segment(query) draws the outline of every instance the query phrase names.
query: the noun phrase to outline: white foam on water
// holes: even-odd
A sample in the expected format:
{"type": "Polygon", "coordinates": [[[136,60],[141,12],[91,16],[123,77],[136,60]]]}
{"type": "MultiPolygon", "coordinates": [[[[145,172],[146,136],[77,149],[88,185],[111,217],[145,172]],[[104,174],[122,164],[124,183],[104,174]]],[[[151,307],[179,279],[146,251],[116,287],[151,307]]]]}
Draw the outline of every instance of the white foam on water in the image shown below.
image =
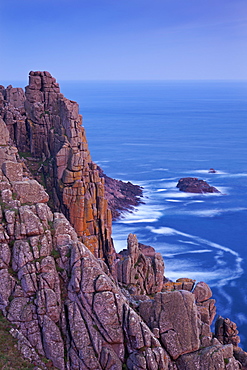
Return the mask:
{"type": "Polygon", "coordinates": [[[173,281],[181,277],[187,277],[199,281],[203,281],[210,285],[210,287],[216,287],[220,295],[225,298],[230,306],[232,304],[232,300],[231,296],[224,291],[224,287],[229,285],[232,280],[236,279],[240,276],[231,270],[233,268],[220,268],[204,269],[190,263],[186,264],[186,260],[181,262],[181,261],[174,263],[174,260],[167,259],[165,262],[166,267],[166,271],[165,275],[173,281]]]}
{"type": "Polygon", "coordinates": [[[111,161],[107,160],[98,160],[100,161],[95,161],[96,164],[99,165],[102,163],[108,163],[111,161]]]}
{"type": "Polygon", "coordinates": [[[224,252],[222,251],[218,251],[216,255],[215,254],[214,258],[217,264],[217,266],[224,267],[222,266],[227,266],[227,263],[225,259],[224,258],[224,252]]]}
{"type": "Polygon", "coordinates": [[[166,181],[164,184],[166,188],[177,189],[177,187],[176,187],[178,182],[176,181],[166,181]]]}
{"type": "Polygon", "coordinates": [[[247,322],[247,318],[246,313],[237,313],[236,316],[237,317],[238,325],[241,324],[239,325],[246,324],[247,322]]]}
{"type": "Polygon", "coordinates": [[[152,218],[148,219],[147,217],[147,219],[143,218],[145,219],[139,218],[141,219],[136,219],[132,218],[134,219],[124,220],[125,219],[121,220],[121,223],[127,224],[138,223],[152,223],[157,221],[157,218],[153,218],[152,220],[152,218]]]}
{"type": "Polygon", "coordinates": [[[164,257],[171,257],[187,254],[191,254],[206,253],[210,253],[213,251],[209,249],[201,249],[199,250],[189,250],[183,251],[172,253],[163,253],[164,257]]]}
{"type": "Polygon", "coordinates": [[[182,202],[182,200],[174,199],[165,199],[165,201],[170,202],[182,202]]]}
{"type": "Polygon", "coordinates": [[[188,270],[184,269],[179,265],[177,269],[170,269],[168,265],[166,263],[166,270],[170,270],[166,274],[167,277],[173,281],[176,281],[178,278],[185,277],[193,279],[197,281],[203,281],[212,282],[219,279],[219,273],[215,271],[208,272],[204,271],[197,271],[189,269],[188,270]]]}
{"type": "Polygon", "coordinates": [[[151,223],[155,222],[162,216],[164,209],[169,208],[159,205],[151,204],[148,198],[147,197],[147,202],[144,204],[139,205],[138,208],[134,209],[134,211],[130,213],[129,212],[124,213],[124,218],[115,221],[115,223],[129,224],[134,223],[139,223],[143,222],[147,223],[151,223]]]}
{"type": "Polygon", "coordinates": [[[226,285],[230,281],[234,279],[238,278],[242,275],[243,271],[242,266],[241,268],[242,259],[239,254],[235,251],[229,248],[202,238],[182,232],[172,228],[166,227],[161,227],[157,228],[151,227],[147,227],[152,233],[156,234],[169,236],[174,235],[180,235],[187,238],[192,239],[192,241],[199,243],[201,245],[207,245],[212,248],[216,249],[218,251],[222,251],[226,253],[230,253],[234,257],[234,261],[229,269],[228,274],[225,276],[226,269],[217,269],[217,285],[222,286],[226,285]]]}
{"type": "Polygon", "coordinates": [[[214,217],[219,216],[222,212],[222,210],[218,209],[210,209],[208,210],[189,211],[184,211],[182,210],[177,213],[181,214],[190,215],[200,217],[214,217]]]}
{"type": "Polygon", "coordinates": [[[202,200],[193,200],[185,203],[187,204],[185,205],[196,203],[203,203],[206,201],[202,200]]]}
{"type": "Polygon", "coordinates": [[[218,187],[217,185],[217,189],[221,192],[217,193],[205,193],[201,194],[202,196],[206,198],[209,197],[209,198],[212,197],[221,197],[226,194],[223,193],[223,191],[227,192],[226,188],[227,189],[228,188],[218,187]],[[220,189],[222,189],[222,193],[221,191],[220,189]]]}
{"type": "Polygon", "coordinates": [[[216,193],[214,194],[223,195],[228,195],[230,191],[230,188],[229,187],[217,186],[217,188],[220,192],[222,194],[216,193]]]}
{"type": "Polygon", "coordinates": [[[197,210],[193,211],[187,210],[182,210],[180,209],[176,212],[180,214],[195,216],[200,217],[205,217],[209,218],[210,217],[214,217],[219,216],[225,213],[234,213],[238,212],[245,211],[247,210],[247,208],[241,207],[237,207],[235,208],[227,208],[225,209],[221,208],[202,210],[197,210]]]}
{"type": "MultiPolygon", "coordinates": [[[[205,170],[194,170],[190,172],[202,174],[208,174],[206,175],[210,174],[209,171],[209,169],[205,170]]],[[[188,171],[185,173],[190,173],[188,171]]]]}
{"type": "MultiPolygon", "coordinates": [[[[216,176],[217,174],[222,175],[227,175],[228,173],[224,171],[218,170],[216,170],[216,176]]],[[[210,175],[213,173],[209,173],[210,175]]]]}
{"type": "Polygon", "coordinates": [[[210,175],[219,175],[217,174],[224,175],[229,173],[222,171],[218,170],[217,169],[215,173],[209,172],[209,169],[205,170],[196,170],[192,172],[194,173],[198,173],[210,175]]]}
{"type": "MultiPolygon", "coordinates": [[[[160,194],[162,197],[171,198],[185,198],[183,199],[189,198],[193,199],[194,198],[201,198],[206,200],[207,197],[220,197],[224,194],[222,193],[195,193],[183,192],[178,190],[176,191],[177,190],[168,192],[163,192],[160,194]]],[[[224,188],[224,192],[227,193],[226,188],[224,188]]],[[[199,201],[200,203],[200,200],[199,201]]]]}
{"type": "Polygon", "coordinates": [[[126,240],[118,240],[113,237],[114,241],[114,245],[116,252],[120,252],[122,250],[126,248],[126,240]]]}
{"type": "Polygon", "coordinates": [[[165,178],[160,180],[167,181],[176,181],[176,184],[178,182],[178,178],[176,177],[171,177],[169,178],[165,178]]]}
{"type": "Polygon", "coordinates": [[[200,244],[197,243],[192,241],[182,240],[178,240],[178,242],[185,244],[190,244],[199,246],[200,244]]]}
{"type": "Polygon", "coordinates": [[[169,171],[169,169],[165,168],[161,168],[163,167],[159,168],[155,168],[151,170],[153,171],[169,171]]]}
{"type": "MultiPolygon", "coordinates": [[[[171,179],[167,178],[163,178],[159,179],[151,179],[147,181],[145,181],[146,184],[152,184],[157,182],[161,183],[165,181],[172,180],[174,180],[174,178],[171,179]]],[[[142,182],[144,183],[144,181],[142,182]]]]}
{"type": "Polygon", "coordinates": [[[109,168],[108,162],[109,163],[111,162],[107,160],[103,160],[101,161],[95,161],[95,162],[99,167],[103,168],[104,172],[106,168],[109,168]]]}
{"type": "Polygon", "coordinates": [[[163,255],[168,254],[172,251],[173,253],[178,252],[178,253],[182,253],[183,250],[185,255],[188,249],[187,245],[176,244],[172,244],[163,242],[162,243],[156,242],[155,245],[155,250],[163,255]]]}
{"type": "Polygon", "coordinates": [[[167,188],[163,188],[161,189],[157,189],[156,192],[162,192],[167,190],[167,188]]]}
{"type": "Polygon", "coordinates": [[[173,192],[162,193],[161,196],[163,196],[167,198],[191,198],[201,196],[203,196],[203,194],[190,193],[182,192],[178,190],[173,192]]]}
{"type": "Polygon", "coordinates": [[[120,250],[127,248],[127,238],[130,233],[133,233],[133,229],[127,226],[123,228],[122,226],[114,223],[113,227],[113,231],[112,236],[115,248],[117,252],[120,252],[120,250]]]}
{"type": "Polygon", "coordinates": [[[120,180],[122,177],[123,176],[127,176],[128,174],[124,172],[117,172],[116,175],[117,173],[117,177],[120,176],[120,177],[116,179],[120,180]]]}
{"type": "Polygon", "coordinates": [[[224,279],[222,280],[224,281],[220,280],[218,285],[217,283],[216,285],[218,289],[219,294],[227,301],[227,305],[226,312],[230,312],[231,311],[230,307],[232,306],[233,300],[231,296],[227,293],[223,287],[228,284],[228,279],[224,279]],[[224,284],[222,283],[225,282],[224,284]]]}
{"type": "MultiPolygon", "coordinates": [[[[175,230],[175,229],[167,227],[164,227],[156,228],[149,226],[151,227],[147,227],[147,229],[148,229],[153,233],[159,234],[162,235],[175,235],[179,233],[175,230]]],[[[185,233],[184,235],[186,235],[185,233]]]]}
{"type": "Polygon", "coordinates": [[[221,177],[224,177],[236,178],[241,177],[247,177],[247,173],[237,173],[235,174],[223,174],[226,175],[221,177]]]}
{"type": "MultiPolygon", "coordinates": [[[[208,174],[209,172],[209,170],[195,170],[192,172],[197,173],[208,174]]],[[[188,172],[187,171],[187,173],[188,173],[188,172]]]]}

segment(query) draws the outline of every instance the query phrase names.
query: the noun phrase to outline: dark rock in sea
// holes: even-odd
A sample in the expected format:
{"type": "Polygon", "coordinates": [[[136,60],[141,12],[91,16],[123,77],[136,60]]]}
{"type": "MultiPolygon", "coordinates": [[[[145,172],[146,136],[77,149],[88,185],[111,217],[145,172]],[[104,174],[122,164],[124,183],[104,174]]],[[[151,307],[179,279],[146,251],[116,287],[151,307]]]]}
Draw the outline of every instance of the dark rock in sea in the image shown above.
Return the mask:
{"type": "Polygon", "coordinates": [[[108,201],[108,206],[112,213],[113,221],[120,217],[122,212],[128,211],[130,212],[137,206],[142,203],[141,198],[143,195],[142,187],[135,185],[130,182],[125,182],[111,178],[104,173],[102,169],[98,166],[97,168],[99,172],[99,176],[105,179],[105,196],[108,201]]]}
{"type": "Polygon", "coordinates": [[[220,193],[220,191],[214,187],[209,185],[206,181],[202,180],[200,180],[197,178],[188,177],[186,178],[181,178],[178,183],[177,186],[178,187],[180,191],[191,193],[220,193]]]}
{"type": "Polygon", "coordinates": [[[209,173],[217,173],[217,171],[215,169],[211,168],[210,168],[208,172],[209,173]]]}

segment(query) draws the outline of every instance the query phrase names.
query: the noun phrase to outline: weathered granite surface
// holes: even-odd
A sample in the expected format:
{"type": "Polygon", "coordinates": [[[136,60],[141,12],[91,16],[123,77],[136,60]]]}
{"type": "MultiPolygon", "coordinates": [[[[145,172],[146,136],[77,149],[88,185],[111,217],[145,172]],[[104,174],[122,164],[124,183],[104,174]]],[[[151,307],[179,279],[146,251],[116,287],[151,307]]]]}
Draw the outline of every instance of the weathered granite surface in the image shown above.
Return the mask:
{"type": "Polygon", "coordinates": [[[212,333],[210,328],[216,309],[211,290],[207,284],[184,278],[172,282],[164,277],[164,264],[162,256],[151,247],[138,243],[136,235],[130,234],[127,241],[127,249],[116,255],[111,239],[111,218],[104,192],[104,184],[95,165],[90,160],[83,131],[79,126],[80,120],[75,103],[68,101],[60,94],[55,80],[46,72],[33,72],[30,76],[30,83],[25,97],[21,89],[0,88],[0,105],[1,109],[0,128],[0,307],[5,317],[16,327],[11,330],[13,336],[17,338],[22,355],[42,369],[48,369],[43,359],[48,358],[57,369],[76,370],[119,370],[123,369],[176,370],[246,369],[247,355],[238,345],[239,341],[236,325],[228,319],[219,318],[216,324],[216,333],[212,333]],[[64,212],[53,212],[48,204],[50,196],[41,184],[31,177],[25,161],[21,160],[16,144],[27,154],[31,152],[31,162],[50,169],[55,186],[60,186],[60,194],[56,188],[57,203],[62,209],[61,196],[65,199],[64,212]],[[80,234],[81,221],[75,215],[82,215],[83,235],[80,234]],[[75,177],[80,173],[80,181],[75,177]]]}
{"type": "Polygon", "coordinates": [[[181,178],[178,183],[177,186],[181,192],[182,191],[192,193],[220,193],[220,191],[214,187],[209,185],[206,181],[202,180],[200,180],[197,178],[188,177],[186,178],[181,178]]]}
{"type": "Polygon", "coordinates": [[[76,102],[66,99],[60,92],[59,86],[49,72],[30,72],[29,83],[24,94],[23,90],[10,86],[1,89],[0,98],[0,114],[8,129],[12,140],[20,152],[20,156],[29,159],[24,162],[26,168],[33,169],[40,175],[40,179],[44,184],[50,195],[51,204],[54,210],[61,211],[66,215],[75,229],[80,240],[87,246],[96,257],[103,258],[111,270],[115,253],[111,238],[111,213],[108,207],[104,191],[104,180],[100,176],[96,165],[91,160],[81,116],[76,102]]]}
{"type": "Polygon", "coordinates": [[[164,266],[164,262],[160,253],[156,253],[152,247],[148,247],[138,243],[137,237],[131,233],[128,237],[127,245],[127,249],[123,250],[117,256],[116,264],[117,274],[117,278],[120,285],[126,289],[133,295],[150,295],[159,292],[163,288],[164,266]]]}

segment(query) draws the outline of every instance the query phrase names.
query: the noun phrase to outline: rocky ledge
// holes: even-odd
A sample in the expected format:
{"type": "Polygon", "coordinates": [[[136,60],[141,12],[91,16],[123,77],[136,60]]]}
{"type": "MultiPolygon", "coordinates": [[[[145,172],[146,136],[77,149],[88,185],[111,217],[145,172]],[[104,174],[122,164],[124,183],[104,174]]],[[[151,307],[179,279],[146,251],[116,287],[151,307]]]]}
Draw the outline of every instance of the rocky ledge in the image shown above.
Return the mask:
{"type": "Polygon", "coordinates": [[[91,160],[77,104],[63,97],[55,80],[48,72],[31,72],[29,85],[25,95],[22,90],[10,87],[0,89],[0,309],[5,317],[13,326],[11,333],[18,341],[19,352],[39,369],[48,370],[47,358],[57,370],[224,370],[247,369],[247,354],[239,346],[239,338],[236,324],[227,318],[219,317],[216,322],[215,333],[211,333],[211,325],[217,312],[210,287],[206,283],[183,278],[173,282],[164,277],[165,266],[162,256],[151,247],[138,243],[136,235],[130,234],[127,239],[127,248],[116,254],[111,237],[111,215],[104,188],[105,179],[91,160]],[[43,185],[33,178],[23,159],[28,158],[34,163],[38,163],[43,179],[43,185]],[[48,205],[51,197],[53,208],[48,205]]]}
{"type": "Polygon", "coordinates": [[[199,180],[198,178],[187,177],[185,178],[181,178],[178,183],[177,185],[177,189],[178,187],[180,191],[191,193],[220,193],[220,191],[216,188],[212,186],[210,186],[207,182],[203,180],[199,180]]]}
{"type": "Polygon", "coordinates": [[[112,213],[113,221],[119,218],[123,212],[131,212],[135,207],[144,202],[142,201],[143,191],[141,186],[132,184],[131,182],[124,182],[120,180],[113,179],[106,175],[98,165],[98,169],[100,177],[104,178],[105,192],[105,196],[108,202],[108,205],[112,213]]]}

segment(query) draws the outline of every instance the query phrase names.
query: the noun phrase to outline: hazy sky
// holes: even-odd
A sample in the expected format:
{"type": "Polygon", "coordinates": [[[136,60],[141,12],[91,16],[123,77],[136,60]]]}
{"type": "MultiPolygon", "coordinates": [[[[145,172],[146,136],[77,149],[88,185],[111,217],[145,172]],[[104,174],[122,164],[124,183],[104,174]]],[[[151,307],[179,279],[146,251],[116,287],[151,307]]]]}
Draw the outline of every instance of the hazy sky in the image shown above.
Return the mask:
{"type": "Polygon", "coordinates": [[[1,0],[0,5],[0,33],[1,37],[0,80],[25,80],[30,70],[48,70],[59,80],[87,80],[176,79],[247,79],[247,0],[1,0]]]}

